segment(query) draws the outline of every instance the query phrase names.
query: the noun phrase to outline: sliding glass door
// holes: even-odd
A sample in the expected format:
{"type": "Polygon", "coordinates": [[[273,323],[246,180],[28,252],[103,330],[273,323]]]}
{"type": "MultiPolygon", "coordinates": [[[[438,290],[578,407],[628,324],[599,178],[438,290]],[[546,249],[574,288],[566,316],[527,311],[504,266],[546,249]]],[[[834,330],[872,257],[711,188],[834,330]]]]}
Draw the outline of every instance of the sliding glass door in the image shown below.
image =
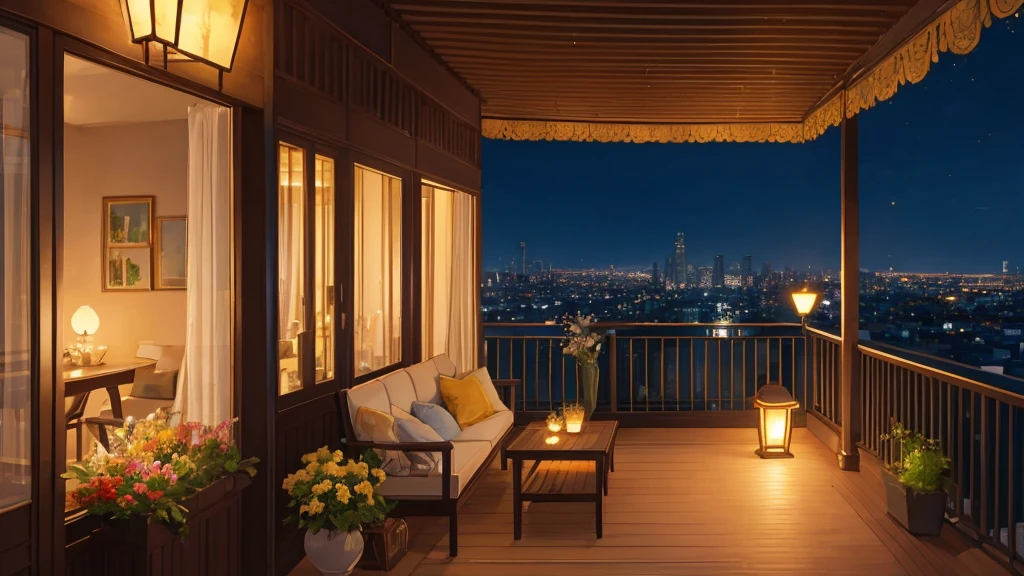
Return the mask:
{"type": "Polygon", "coordinates": [[[0,265],[0,510],[29,500],[31,493],[31,358],[32,346],[30,281],[32,277],[31,193],[30,56],[29,37],[0,26],[0,251],[2,258],[0,265]]]}

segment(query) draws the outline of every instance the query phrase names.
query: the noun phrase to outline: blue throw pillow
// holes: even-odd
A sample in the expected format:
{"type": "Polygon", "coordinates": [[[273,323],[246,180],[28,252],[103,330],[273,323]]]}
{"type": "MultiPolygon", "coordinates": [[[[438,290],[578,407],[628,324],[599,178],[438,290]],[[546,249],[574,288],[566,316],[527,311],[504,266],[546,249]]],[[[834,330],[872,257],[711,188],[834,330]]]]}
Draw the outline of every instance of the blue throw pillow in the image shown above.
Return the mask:
{"type": "Polygon", "coordinates": [[[440,437],[446,441],[450,441],[460,433],[461,429],[453,416],[443,407],[435,404],[416,402],[412,404],[412,412],[415,417],[437,432],[440,437]]]}

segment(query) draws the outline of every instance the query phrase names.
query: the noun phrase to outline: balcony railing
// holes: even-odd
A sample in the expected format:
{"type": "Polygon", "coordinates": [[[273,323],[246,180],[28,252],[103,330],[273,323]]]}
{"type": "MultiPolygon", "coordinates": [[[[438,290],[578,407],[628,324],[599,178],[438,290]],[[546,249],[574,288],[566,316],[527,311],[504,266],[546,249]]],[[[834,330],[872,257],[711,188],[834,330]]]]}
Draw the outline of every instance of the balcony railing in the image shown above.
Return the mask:
{"type": "MultiPolygon", "coordinates": [[[[887,463],[894,457],[891,445],[881,439],[893,419],[940,442],[951,461],[948,515],[970,535],[995,547],[1010,559],[1024,557],[1024,380],[987,372],[972,367],[865,340],[858,345],[861,368],[858,446],[887,463]]],[[[841,338],[825,331],[793,324],[733,325],[681,324],[598,324],[596,330],[606,335],[606,352],[600,356],[599,412],[633,413],[734,412],[751,409],[754,391],[766,383],[779,383],[788,388],[803,408],[838,434],[842,431],[841,338]]],[[[486,363],[493,377],[522,380],[515,406],[524,411],[549,411],[577,399],[578,374],[573,358],[562,355],[562,326],[542,324],[484,324],[486,363]]]]}
{"type": "MultiPolygon", "coordinates": [[[[753,395],[759,387],[770,382],[784,384],[804,406],[810,397],[806,385],[807,357],[801,327],[795,324],[734,325],[706,324],[606,324],[597,324],[595,330],[605,334],[605,351],[599,358],[601,373],[598,402],[598,411],[624,412],[726,411],[752,408],[753,395]]],[[[560,326],[543,324],[486,324],[484,331],[487,367],[496,378],[521,379],[517,408],[528,411],[549,411],[577,399],[578,372],[574,360],[562,353],[563,330],[560,326]]]]}

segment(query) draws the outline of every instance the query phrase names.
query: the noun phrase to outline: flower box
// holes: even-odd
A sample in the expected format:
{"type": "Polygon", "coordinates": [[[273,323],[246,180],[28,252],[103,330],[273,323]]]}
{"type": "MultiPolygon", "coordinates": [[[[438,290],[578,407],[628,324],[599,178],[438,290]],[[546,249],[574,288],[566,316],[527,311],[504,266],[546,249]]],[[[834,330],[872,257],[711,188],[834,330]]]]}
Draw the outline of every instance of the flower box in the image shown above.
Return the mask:
{"type": "Polygon", "coordinates": [[[912,534],[920,536],[936,536],[940,535],[944,520],[944,513],[946,506],[946,493],[942,491],[920,493],[904,485],[894,473],[887,469],[881,471],[886,497],[888,514],[912,534]]]}
{"type": "Polygon", "coordinates": [[[151,522],[144,516],[136,516],[126,519],[102,520],[100,528],[91,535],[90,542],[91,554],[103,557],[101,574],[112,576],[151,576],[237,574],[240,569],[240,507],[241,491],[251,483],[250,477],[243,473],[235,473],[220,479],[184,500],[181,505],[188,510],[186,525],[189,534],[183,539],[176,535],[163,523],[151,522]]]}

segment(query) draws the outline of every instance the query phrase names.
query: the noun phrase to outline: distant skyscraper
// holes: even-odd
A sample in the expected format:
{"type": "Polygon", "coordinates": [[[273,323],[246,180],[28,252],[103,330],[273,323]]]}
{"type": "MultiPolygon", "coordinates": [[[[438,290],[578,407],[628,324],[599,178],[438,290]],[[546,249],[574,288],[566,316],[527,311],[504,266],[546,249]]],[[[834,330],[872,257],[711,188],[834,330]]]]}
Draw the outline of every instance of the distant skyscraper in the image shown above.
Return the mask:
{"type": "Polygon", "coordinates": [[[767,261],[763,263],[761,271],[761,275],[766,277],[772,275],[772,265],[770,261],[767,261]]]}
{"type": "Polygon", "coordinates": [[[703,288],[707,288],[712,287],[713,268],[704,266],[702,267],[698,267],[696,271],[696,277],[695,279],[699,286],[703,288]]]}
{"type": "Polygon", "coordinates": [[[747,286],[750,282],[752,267],[752,255],[746,255],[742,257],[740,274],[741,276],[741,286],[747,286]]]}
{"type": "MultiPolygon", "coordinates": [[[[686,285],[686,253],[684,233],[678,231],[675,243],[675,251],[673,255],[673,267],[671,270],[672,280],[676,285],[681,286],[686,285]]],[[[665,273],[669,273],[668,269],[665,273]]]]}
{"type": "Polygon", "coordinates": [[[658,266],[657,262],[654,262],[653,265],[652,276],[651,280],[653,284],[657,285],[659,280],[658,279],[659,273],[658,266]]]}
{"type": "Polygon", "coordinates": [[[725,282],[724,255],[719,254],[715,256],[714,265],[712,275],[712,285],[715,287],[720,287],[724,286],[725,282]]]}
{"type": "Polygon", "coordinates": [[[522,274],[527,276],[527,271],[526,248],[526,243],[521,241],[520,245],[522,252],[522,258],[521,262],[522,266],[522,274]]]}
{"type": "Polygon", "coordinates": [[[1009,272],[1009,263],[1007,260],[1003,260],[1002,263],[1002,273],[1004,274],[1008,274],[1009,272]]]}

